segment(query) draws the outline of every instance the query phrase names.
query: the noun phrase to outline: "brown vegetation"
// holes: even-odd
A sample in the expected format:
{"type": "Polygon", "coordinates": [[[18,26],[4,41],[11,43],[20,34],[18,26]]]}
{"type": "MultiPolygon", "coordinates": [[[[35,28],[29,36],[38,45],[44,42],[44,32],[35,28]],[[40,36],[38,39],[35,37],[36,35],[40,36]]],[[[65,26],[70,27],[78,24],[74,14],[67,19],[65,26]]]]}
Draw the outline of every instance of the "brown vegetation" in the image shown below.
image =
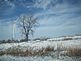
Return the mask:
{"type": "Polygon", "coordinates": [[[73,38],[64,38],[63,40],[65,41],[66,40],[73,40],[73,38]]]}
{"type": "Polygon", "coordinates": [[[4,54],[17,56],[40,56],[47,55],[51,52],[54,51],[54,48],[49,46],[48,47],[39,49],[37,50],[33,50],[32,48],[28,49],[25,50],[25,51],[19,48],[20,47],[16,48],[17,47],[10,48],[3,52],[0,52],[1,54],[0,55],[4,55],[4,54]]]}
{"type": "Polygon", "coordinates": [[[81,48],[69,48],[67,51],[67,55],[71,57],[81,57],[81,48]]]}

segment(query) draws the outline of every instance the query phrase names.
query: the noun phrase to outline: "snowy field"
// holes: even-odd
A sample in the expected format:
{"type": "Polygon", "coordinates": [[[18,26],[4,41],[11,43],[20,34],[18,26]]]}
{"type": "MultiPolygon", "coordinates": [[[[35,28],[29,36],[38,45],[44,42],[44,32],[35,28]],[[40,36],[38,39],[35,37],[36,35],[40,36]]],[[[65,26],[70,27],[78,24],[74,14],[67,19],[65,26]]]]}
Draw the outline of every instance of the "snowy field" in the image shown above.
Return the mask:
{"type": "Polygon", "coordinates": [[[16,43],[12,43],[0,44],[0,55],[2,51],[3,52],[6,52],[6,53],[2,55],[0,57],[0,61],[81,61],[81,55],[80,57],[78,56],[79,57],[75,56],[70,57],[65,54],[68,52],[68,49],[72,49],[76,48],[81,49],[81,36],[72,36],[74,37],[69,36],[67,37],[61,37],[57,38],[49,39],[45,41],[32,41],[26,42],[16,43]],[[12,50],[15,51],[16,50],[20,50],[17,52],[22,51],[23,52],[28,51],[32,52],[32,53],[31,56],[26,55],[28,56],[22,56],[20,55],[16,56],[8,54],[6,54],[8,52],[11,52],[12,50]],[[36,52],[37,54],[40,50],[40,52],[46,52],[44,54],[46,55],[41,54],[43,55],[39,56],[36,54],[33,56],[32,55],[33,54],[36,52]],[[48,51],[46,48],[48,48],[49,47],[48,51]]]}
{"type": "Polygon", "coordinates": [[[81,61],[81,58],[74,58],[76,57],[71,58],[66,56],[67,57],[61,57],[58,59],[59,58],[54,58],[50,56],[38,57],[21,57],[11,56],[5,55],[0,57],[0,61],[81,61]]]}

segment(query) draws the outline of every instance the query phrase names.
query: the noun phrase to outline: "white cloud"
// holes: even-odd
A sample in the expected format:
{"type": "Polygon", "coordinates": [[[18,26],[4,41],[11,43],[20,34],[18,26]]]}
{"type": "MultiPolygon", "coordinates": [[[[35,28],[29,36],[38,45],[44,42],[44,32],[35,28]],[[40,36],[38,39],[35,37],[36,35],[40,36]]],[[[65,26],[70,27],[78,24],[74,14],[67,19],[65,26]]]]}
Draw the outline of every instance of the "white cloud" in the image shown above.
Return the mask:
{"type": "Polygon", "coordinates": [[[35,37],[42,37],[40,36],[52,37],[65,35],[78,34],[80,34],[81,32],[81,28],[80,30],[81,24],[81,20],[80,22],[81,17],[80,15],[80,17],[69,19],[70,20],[63,18],[65,19],[59,18],[57,16],[57,20],[53,20],[53,16],[51,20],[51,17],[49,21],[49,18],[48,21],[42,20],[42,24],[41,25],[43,24],[47,26],[43,26],[41,27],[40,25],[40,27],[36,29],[35,37]],[[56,24],[56,25],[55,26],[55,24],[56,24]],[[51,26],[50,27],[50,25],[51,25],[51,26]]]}
{"type": "Polygon", "coordinates": [[[34,0],[35,2],[34,7],[46,9],[51,2],[53,0],[34,0]]]}

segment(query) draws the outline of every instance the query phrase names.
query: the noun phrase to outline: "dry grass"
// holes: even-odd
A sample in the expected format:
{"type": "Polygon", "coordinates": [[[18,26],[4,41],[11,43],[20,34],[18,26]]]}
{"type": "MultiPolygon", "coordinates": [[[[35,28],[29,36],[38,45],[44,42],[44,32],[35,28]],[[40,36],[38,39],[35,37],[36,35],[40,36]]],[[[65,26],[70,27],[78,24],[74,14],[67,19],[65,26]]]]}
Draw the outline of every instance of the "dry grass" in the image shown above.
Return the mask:
{"type": "Polygon", "coordinates": [[[42,56],[47,55],[51,52],[54,51],[54,48],[49,46],[48,47],[39,49],[37,50],[33,50],[32,48],[28,49],[27,49],[24,51],[18,47],[18,48],[15,47],[7,49],[5,52],[0,52],[1,54],[0,55],[4,55],[4,54],[17,56],[42,56]]]}
{"type": "Polygon", "coordinates": [[[67,54],[65,54],[71,57],[81,57],[81,48],[70,48],[67,50],[67,54]]]}
{"type": "Polygon", "coordinates": [[[5,54],[5,51],[0,51],[0,56],[1,56],[5,54]]]}

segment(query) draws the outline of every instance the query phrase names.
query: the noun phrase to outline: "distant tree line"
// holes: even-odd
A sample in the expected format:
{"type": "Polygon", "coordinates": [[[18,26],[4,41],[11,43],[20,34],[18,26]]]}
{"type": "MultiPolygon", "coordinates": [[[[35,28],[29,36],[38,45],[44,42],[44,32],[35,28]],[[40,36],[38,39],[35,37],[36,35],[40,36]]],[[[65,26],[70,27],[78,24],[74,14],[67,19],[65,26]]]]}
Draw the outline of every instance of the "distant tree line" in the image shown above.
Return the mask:
{"type": "Polygon", "coordinates": [[[0,40],[0,44],[5,43],[16,43],[20,41],[16,40],[13,40],[7,39],[9,40],[0,40]]]}
{"type": "MultiPolygon", "coordinates": [[[[13,40],[7,39],[9,40],[0,40],[0,44],[7,43],[18,43],[23,42],[27,42],[27,40],[24,40],[26,39],[17,40],[13,40]]],[[[51,38],[45,37],[41,37],[39,38],[34,38],[33,40],[29,39],[28,40],[29,41],[39,41],[37,40],[42,41],[49,39],[51,38]]]]}

